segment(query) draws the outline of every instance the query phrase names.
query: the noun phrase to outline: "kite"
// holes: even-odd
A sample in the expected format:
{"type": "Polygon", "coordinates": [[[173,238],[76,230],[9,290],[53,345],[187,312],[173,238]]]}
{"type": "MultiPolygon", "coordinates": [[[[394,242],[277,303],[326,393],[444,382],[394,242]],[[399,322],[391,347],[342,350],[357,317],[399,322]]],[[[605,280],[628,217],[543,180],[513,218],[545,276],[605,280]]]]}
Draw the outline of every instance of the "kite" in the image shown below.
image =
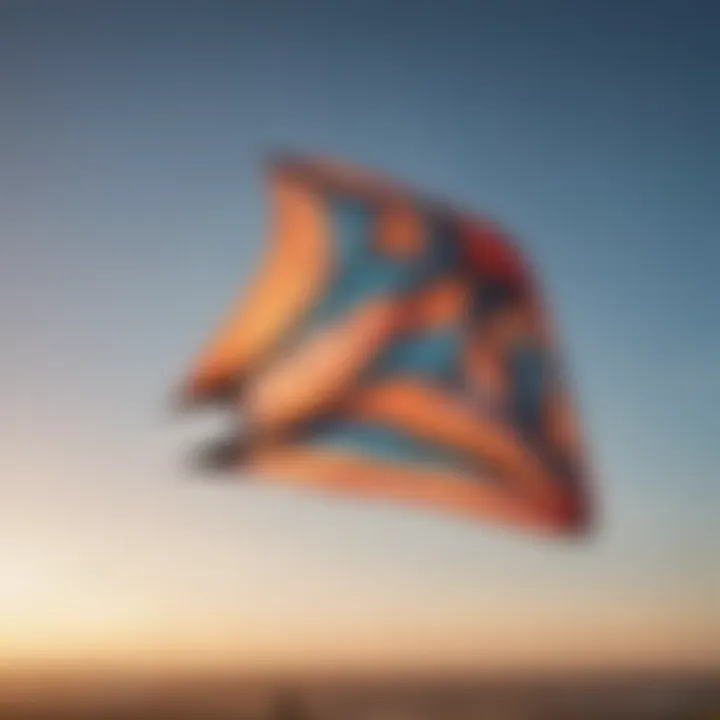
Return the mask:
{"type": "Polygon", "coordinates": [[[588,470],[580,430],[556,335],[537,284],[521,252],[502,230],[487,220],[425,196],[373,172],[331,161],[282,155],[269,161],[267,179],[272,219],[265,262],[193,362],[179,389],[180,406],[188,410],[213,403],[231,408],[244,423],[197,455],[201,467],[239,471],[272,481],[430,507],[438,510],[558,533],[582,533],[589,528],[588,470]]]}

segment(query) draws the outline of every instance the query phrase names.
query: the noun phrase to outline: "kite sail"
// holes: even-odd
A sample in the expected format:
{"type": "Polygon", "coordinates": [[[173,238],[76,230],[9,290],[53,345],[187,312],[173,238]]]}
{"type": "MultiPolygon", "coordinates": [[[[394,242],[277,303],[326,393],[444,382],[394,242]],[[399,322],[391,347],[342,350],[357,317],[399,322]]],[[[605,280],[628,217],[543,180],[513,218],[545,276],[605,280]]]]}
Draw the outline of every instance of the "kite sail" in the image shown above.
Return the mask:
{"type": "Polygon", "coordinates": [[[253,477],[429,506],[442,510],[558,532],[582,532],[589,524],[587,469],[577,420],[552,325],[531,272],[516,246],[492,223],[421,195],[371,172],[331,162],[284,156],[269,163],[268,181],[272,222],[265,264],[195,360],[179,391],[183,408],[219,403],[232,408],[245,420],[242,430],[213,444],[200,455],[203,465],[251,473],[253,477]]]}

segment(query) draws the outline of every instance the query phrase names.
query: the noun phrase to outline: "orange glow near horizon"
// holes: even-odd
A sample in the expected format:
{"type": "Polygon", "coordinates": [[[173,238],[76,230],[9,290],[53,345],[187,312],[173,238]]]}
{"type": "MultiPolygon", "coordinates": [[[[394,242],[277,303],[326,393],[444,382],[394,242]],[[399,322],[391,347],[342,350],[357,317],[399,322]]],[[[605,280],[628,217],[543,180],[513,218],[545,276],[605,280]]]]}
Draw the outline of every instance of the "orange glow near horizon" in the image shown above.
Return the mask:
{"type": "Polygon", "coordinates": [[[115,604],[97,596],[74,593],[69,586],[38,602],[42,579],[20,571],[14,576],[5,569],[0,587],[0,664],[17,672],[52,671],[128,673],[197,673],[238,671],[250,673],[348,671],[379,673],[396,671],[469,670],[497,672],[653,668],[674,670],[720,668],[719,633],[709,635],[690,607],[672,618],[631,608],[577,609],[558,615],[549,607],[516,602],[512,605],[448,603],[430,613],[420,611],[403,615],[388,607],[348,613],[332,612],[332,602],[323,602],[316,613],[287,613],[281,618],[257,608],[238,608],[237,613],[183,612],[182,607],[167,607],[170,598],[158,597],[154,607],[148,598],[115,597],[115,604]]]}

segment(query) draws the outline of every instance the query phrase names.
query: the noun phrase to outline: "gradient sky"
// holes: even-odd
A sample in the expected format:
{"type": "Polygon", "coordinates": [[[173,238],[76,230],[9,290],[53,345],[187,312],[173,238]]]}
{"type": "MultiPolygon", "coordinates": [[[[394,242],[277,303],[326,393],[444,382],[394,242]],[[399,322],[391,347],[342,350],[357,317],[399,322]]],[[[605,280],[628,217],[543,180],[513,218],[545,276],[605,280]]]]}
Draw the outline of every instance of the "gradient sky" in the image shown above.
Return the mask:
{"type": "Polygon", "coordinates": [[[129,666],[233,664],[258,667],[325,663],[466,663],[491,668],[562,664],[720,664],[720,420],[720,292],[717,282],[720,259],[720,10],[713,0],[443,0],[196,2],[3,0],[0,17],[0,658],[17,664],[106,662],[129,666]],[[600,482],[601,526],[597,536],[585,543],[551,542],[404,508],[347,502],[278,488],[205,486],[189,481],[164,403],[174,382],[260,256],[266,219],[260,165],[264,153],[279,146],[325,153],[378,168],[496,218],[517,234],[540,271],[562,332],[600,482]]]}

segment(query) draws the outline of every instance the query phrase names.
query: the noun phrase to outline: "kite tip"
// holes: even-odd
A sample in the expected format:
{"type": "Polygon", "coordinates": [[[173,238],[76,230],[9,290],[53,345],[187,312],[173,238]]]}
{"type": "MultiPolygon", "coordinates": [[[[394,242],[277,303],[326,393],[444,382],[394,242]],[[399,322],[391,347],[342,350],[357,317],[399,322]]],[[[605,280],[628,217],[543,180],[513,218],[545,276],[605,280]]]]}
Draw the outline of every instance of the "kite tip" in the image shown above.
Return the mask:
{"type": "Polygon", "coordinates": [[[233,435],[220,440],[210,441],[204,444],[192,454],[191,464],[194,469],[202,473],[223,473],[236,467],[241,463],[251,448],[250,437],[233,435]]]}
{"type": "Polygon", "coordinates": [[[172,414],[180,414],[190,411],[213,406],[237,405],[243,393],[242,383],[236,378],[225,382],[214,385],[204,386],[183,385],[173,390],[170,397],[169,406],[172,414]]]}
{"type": "Polygon", "coordinates": [[[565,514],[562,525],[565,535],[578,540],[583,539],[593,534],[595,527],[595,519],[586,504],[580,502],[572,505],[565,514]]]}

